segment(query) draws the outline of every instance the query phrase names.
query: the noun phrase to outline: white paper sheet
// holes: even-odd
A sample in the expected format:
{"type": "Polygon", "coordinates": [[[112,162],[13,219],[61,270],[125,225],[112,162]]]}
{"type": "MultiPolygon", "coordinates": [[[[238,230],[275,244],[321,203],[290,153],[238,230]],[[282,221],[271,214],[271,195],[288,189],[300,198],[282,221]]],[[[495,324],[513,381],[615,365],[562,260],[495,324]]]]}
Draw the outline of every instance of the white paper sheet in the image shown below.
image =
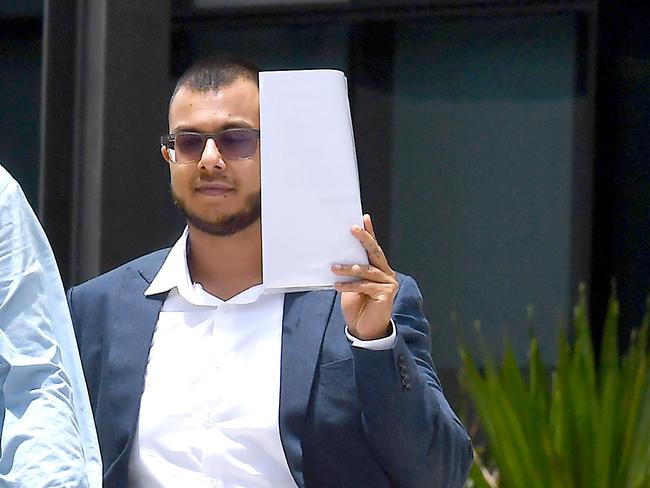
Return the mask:
{"type": "Polygon", "coordinates": [[[352,224],[363,225],[354,138],[347,94],[347,83],[343,72],[333,70],[268,71],[260,73],[261,162],[262,198],[263,282],[267,290],[290,291],[330,288],[338,281],[348,281],[331,273],[331,264],[367,264],[367,255],[360,243],[350,234],[352,224]]]}

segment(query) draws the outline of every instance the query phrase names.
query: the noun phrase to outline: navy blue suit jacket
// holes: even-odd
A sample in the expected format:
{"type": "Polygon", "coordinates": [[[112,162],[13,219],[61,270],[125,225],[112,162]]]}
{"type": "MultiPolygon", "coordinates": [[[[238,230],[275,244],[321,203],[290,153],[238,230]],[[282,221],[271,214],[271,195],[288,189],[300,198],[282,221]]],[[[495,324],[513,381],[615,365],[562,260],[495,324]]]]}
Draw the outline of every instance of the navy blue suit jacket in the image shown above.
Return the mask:
{"type": "MultiPolygon", "coordinates": [[[[473,456],[469,438],[444,397],[431,360],[428,324],[422,313],[420,293],[413,278],[399,275],[400,289],[395,300],[393,317],[397,330],[397,340],[393,350],[371,351],[351,346],[345,335],[339,294],[326,291],[287,294],[285,298],[282,336],[279,423],[282,443],[291,472],[300,488],[377,488],[462,487],[473,456]]],[[[136,429],[147,361],[156,322],[166,294],[145,297],[144,292],[163,263],[169,250],[163,250],[142,257],[68,291],[68,297],[97,428],[104,467],[105,487],[123,488],[127,486],[128,461],[136,429]]]]}

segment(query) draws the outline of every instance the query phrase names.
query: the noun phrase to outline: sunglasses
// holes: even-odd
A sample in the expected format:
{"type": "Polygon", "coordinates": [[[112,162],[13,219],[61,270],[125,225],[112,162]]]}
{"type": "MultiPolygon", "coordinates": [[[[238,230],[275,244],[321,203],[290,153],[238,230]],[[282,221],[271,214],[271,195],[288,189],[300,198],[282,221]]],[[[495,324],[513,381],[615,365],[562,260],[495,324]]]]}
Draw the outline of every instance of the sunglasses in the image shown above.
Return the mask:
{"type": "Polygon", "coordinates": [[[161,137],[161,144],[169,149],[170,160],[177,164],[185,164],[196,163],[201,160],[207,140],[212,138],[223,158],[227,160],[238,160],[249,159],[255,154],[260,133],[259,129],[243,128],[232,128],[213,133],[181,132],[166,135],[161,137]]]}

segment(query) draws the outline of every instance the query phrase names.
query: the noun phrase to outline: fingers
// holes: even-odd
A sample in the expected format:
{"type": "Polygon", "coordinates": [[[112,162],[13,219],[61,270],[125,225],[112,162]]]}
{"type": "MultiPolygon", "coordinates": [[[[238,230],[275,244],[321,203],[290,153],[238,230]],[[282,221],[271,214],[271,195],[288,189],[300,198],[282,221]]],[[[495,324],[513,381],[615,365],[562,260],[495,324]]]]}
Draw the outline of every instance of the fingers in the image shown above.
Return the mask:
{"type": "MultiPolygon", "coordinates": [[[[360,242],[366,251],[370,263],[375,266],[386,272],[392,272],[385,255],[372,233],[355,225],[352,228],[351,232],[356,239],[360,242]]],[[[372,224],[370,224],[370,231],[372,231],[372,224]]]]}
{"type": "Polygon", "coordinates": [[[368,214],[364,214],[363,218],[364,230],[355,224],[350,231],[356,239],[357,238],[366,251],[370,264],[366,265],[355,264],[351,265],[336,264],[332,266],[332,271],[337,275],[353,277],[370,282],[391,284],[397,286],[397,282],[395,273],[390,267],[383,251],[376,240],[374,230],[370,216],[368,214]]]}
{"type": "Polygon", "coordinates": [[[332,272],[337,275],[357,278],[354,282],[340,282],[335,285],[336,290],[341,293],[341,306],[343,314],[350,329],[358,338],[360,330],[367,337],[377,338],[386,336],[387,329],[385,325],[389,323],[394,299],[399,289],[396,273],[390,268],[386,256],[376,240],[374,228],[370,216],[366,213],[363,217],[363,228],[356,225],[352,227],[351,234],[361,243],[367,254],[369,264],[336,264],[332,266],[332,272]]]}
{"type": "Polygon", "coordinates": [[[336,290],[340,292],[351,292],[362,293],[375,300],[381,300],[393,297],[397,292],[399,286],[396,278],[394,272],[387,273],[372,265],[363,265],[356,264],[352,265],[333,265],[332,270],[336,275],[354,277],[360,280],[348,283],[336,283],[336,290]]]}
{"type": "Polygon", "coordinates": [[[332,271],[336,274],[342,276],[349,276],[376,282],[390,282],[393,277],[382,270],[372,265],[361,265],[357,264],[351,265],[346,265],[336,264],[332,266],[332,271]]]}
{"type": "Polygon", "coordinates": [[[397,282],[393,283],[392,282],[382,283],[366,280],[362,280],[360,281],[345,283],[336,283],[335,288],[338,292],[345,293],[349,292],[362,294],[367,296],[374,301],[391,301],[397,292],[397,282]]]}
{"type": "Polygon", "coordinates": [[[364,214],[363,217],[363,221],[365,230],[376,240],[376,236],[372,222],[369,214],[364,214]]]}

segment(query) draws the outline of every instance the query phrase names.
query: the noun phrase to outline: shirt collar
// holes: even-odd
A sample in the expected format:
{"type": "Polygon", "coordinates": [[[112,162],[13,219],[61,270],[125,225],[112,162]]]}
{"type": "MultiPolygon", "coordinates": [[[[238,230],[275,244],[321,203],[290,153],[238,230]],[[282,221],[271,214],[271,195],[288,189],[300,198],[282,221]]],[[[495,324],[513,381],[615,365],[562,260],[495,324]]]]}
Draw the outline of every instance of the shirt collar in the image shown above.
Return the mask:
{"type": "Polygon", "coordinates": [[[263,284],[251,287],[226,301],[220,299],[205,291],[200,284],[192,282],[187,261],[187,252],[188,228],[186,227],[181,236],[173,246],[160,269],[144,293],[147,296],[169,292],[175,289],[185,300],[195,305],[218,306],[225,303],[232,304],[245,304],[255,302],[264,292],[263,284]]]}
{"type": "Polygon", "coordinates": [[[175,288],[183,288],[191,286],[191,282],[186,257],[186,246],[188,234],[187,226],[181,236],[176,242],[171,249],[163,264],[149,286],[144,292],[145,296],[149,296],[162,293],[166,293],[175,288]]]}

